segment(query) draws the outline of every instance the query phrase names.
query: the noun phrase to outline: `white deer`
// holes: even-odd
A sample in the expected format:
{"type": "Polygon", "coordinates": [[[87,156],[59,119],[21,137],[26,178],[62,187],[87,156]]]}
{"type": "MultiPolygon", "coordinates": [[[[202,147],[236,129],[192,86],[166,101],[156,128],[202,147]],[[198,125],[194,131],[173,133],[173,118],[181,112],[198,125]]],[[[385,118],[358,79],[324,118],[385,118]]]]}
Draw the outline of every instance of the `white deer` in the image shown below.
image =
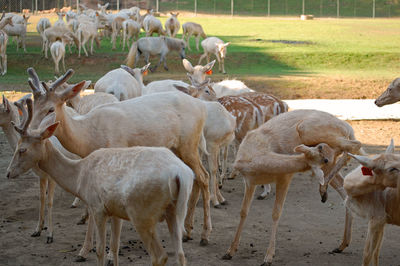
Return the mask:
{"type": "Polygon", "coordinates": [[[118,240],[113,242],[112,250],[117,250],[114,254],[114,265],[118,265],[118,256],[119,237],[122,219],[131,221],[142,240],[150,256],[153,265],[165,265],[168,257],[159,240],[156,229],[157,222],[166,219],[174,247],[178,265],[186,265],[182,244],[183,223],[186,215],[188,198],[192,189],[194,177],[193,172],[168,149],[160,147],[139,147],[99,149],[83,159],[73,160],[66,157],[48,140],[54,133],[60,122],[55,122],[55,113],[46,116],[37,129],[27,130],[32,117],[32,102],[28,100],[28,111],[30,115],[22,128],[15,126],[15,130],[20,134],[21,138],[7,171],[7,178],[14,178],[30,169],[38,165],[41,170],[52,176],[57,183],[65,190],[75,195],[81,199],[88,205],[90,214],[96,225],[97,239],[96,247],[97,259],[97,265],[104,266],[104,261],[106,234],[106,223],[109,216],[113,220],[112,233],[118,240]]]}
{"type": "MultiPolygon", "coordinates": [[[[34,173],[40,178],[39,192],[40,198],[39,219],[35,231],[30,235],[33,237],[37,237],[41,235],[41,232],[44,228],[46,193],[47,190],[47,213],[48,224],[47,235],[47,243],[53,243],[53,229],[52,214],[55,183],[52,178],[52,177],[35,166],[33,169],[34,173]]],[[[6,99],[3,94],[3,103],[0,107],[0,127],[2,127],[4,133],[12,149],[15,150],[16,147],[20,138],[11,123],[17,124],[21,123],[17,108],[6,99]]],[[[63,148],[59,141],[55,137],[51,137],[50,140],[60,152],[69,158],[78,160],[79,156],[78,156],[69,152],[63,148]]],[[[14,104],[21,106],[27,98],[32,95],[27,95],[14,104]]]]}
{"type": "Polygon", "coordinates": [[[216,57],[219,64],[219,71],[223,73],[224,74],[226,74],[224,63],[226,55],[226,47],[231,43],[229,42],[225,43],[220,39],[216,37],[209,37],[207,38],[201,42],[202,48],[203,46],[204,54],[200,57],[198,65],[202,63],[200,62],[205,58],[207,58],[207,63],[211,62],[210,61],[210,54],[214,54],[216,57]]]}
{"type": "Polygon", "coordinates": [[[372,260],[373,265],[379,265],[379,254],[383,239],[384,229],[386,224],[400,225],[400,156],[394,153],[394,145],[392,140],[385,153],[379,155],[374,158],[369,158],[365,156],[354,155],[350,155],[362,165],[356,168],[345,177],[343,186],[347,193],[346,206],[354,213],[364,218],[368,219],[368,230],[367,237],[365,242],[363,258],[363,266],[369,266],[372,260]]]}
{"type": "Polygon", "coordinates": [[[170,16],[171,15],[166,21],[165,24],[165,28],[167,33],[169,37],[175,38],[175,37],[178,32],[180,28],[180,24],[177,18],[177,15],[178,17],[179,13],[174,13],[170,12],[170,16]]]}
{"type": "MultiPolygon", "coordinates": [[[[36,83],[39,84],[39,77],[31,67],[28,72],[32,80],[38,82],[30,83],[35,98],[33,120],[32,125],[36,127],[47,113],[54,111],[57,116],[57,120],[61,121],[61,127],[56,131],[56,135],[66,149],[83,157],[100,148],[109,147],[152,146],[171,148],[195,173],[196,178],[189,204],[189,210],[185,221],[186,239],[190,239],[194,220],[194,209],[201,191],[203,199],[204,220],[201,244],[206,246],[212,229],[209,205],[209,191],[208,187],[209,177],[201,162],[198,151],[199,144],[205,145],[202,132],[206,118],[206,108],[203,102],[179,92],[143,96],[116,103],[102,105],[82,116],[77,116],[66,111],[64,103],[69,99],[74,97],[84,87],[85,81],[72,85],[60,92],[54,90],[69,79],[73,73],[72,69],[57,80],[49,88],[45,85],[46,93],[42,94],[36,83]]],[[[85,257],[90,249],[90,245],[85,245],[82,249],[80,255],[85,257]]]]}
{"type": "Polygon", "coordinates": [[[182,26],[183,31],[182,38],[184,41],[186,38],[186,47],[187,45],[189,52],[191,49],[189,43],[190,38],[191,36],[195,36],[196,38],[196,47],[198,51],[199,49],[199,45],[200,37],[202,37],[204,39],[208,38],[207,37],[201,25],[193,22],[186,22],[188,23],[184,23],[182,26]]]}
{"type": "Polygon", "coordinates": [[[55,74],[59,76],[60,71],[59,70],[59,63],[62,59],[62,64],[64,72],[66,71],[65,68],[65,45],[73,40],[67,36],[69,35],[64,35],[61,39],[57,38],[55,42],[53,42],[50,48],[50,52],[55,65],[55,74]]]}
{"type": "Polygon", "coordinates": [[[43,52],[45,48],[45,44],[43,36],[43,33],[46,29],[51,27],[51,24],[49,19],[47,18],[40,18],[39,22],[38,22],[36,27],[37,31],[42,38],[42,52],[43,52]]]}

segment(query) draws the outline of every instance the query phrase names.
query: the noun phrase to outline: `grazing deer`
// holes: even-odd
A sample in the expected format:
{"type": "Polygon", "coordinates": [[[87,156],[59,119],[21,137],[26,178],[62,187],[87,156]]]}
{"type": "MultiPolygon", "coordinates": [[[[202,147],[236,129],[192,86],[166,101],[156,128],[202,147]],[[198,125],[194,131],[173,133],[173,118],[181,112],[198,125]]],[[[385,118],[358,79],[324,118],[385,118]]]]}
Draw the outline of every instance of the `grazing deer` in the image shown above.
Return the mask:
{"type": "MultiPolygon", "coordinates": [[[[271,264],[275,251],[276,234],[286,195],[294,173],[311,169],[319,177],[321,198],[324,203],[327,198],[326,188],[330,183],[339,193],[344,200],[346,195],[343,189],[343,178],[336,173],[331,181],[324,178],[334,167],[338,156],[343,152],[360,153],[361,143],[355,139],[353,130],[350,125],[325,112],[313,110],[297,110],[276,116],[265,123],[259,128],[248,133],[240,145],[234,164],[234,169],[241,173],[245,182],[245,195],[243,199],[239,225],[232,244],[222,259],[231,259],[237,250],[244,223],[247,216],[254,193],[256,185],[276,183],[276,197],[272,214],[273,223],[269,247],[263,265],[271,264]],[[308,148],[303,145],[316,146],[313,148],[308,148]],[[299,155],[295,153],[304,153],[299,155]]],[[[339,251],[343,250],[350,242],[352,215],[346,210],[345,236],[339,251]]]]}
{"type": "Polygon", "coordinates": [[[112,148],[96,150],[84,159],[72,160],[66,157],[48,140],[54,133],[61,122],[55,122],[56,115],[52,113],[44,118],[37,129],[28,129],[32,116],[32,102],[29,98],[27,102],[29,115],[22,127],[13,126],[21,137],[7,171],[7,178],[15,178],[37,165],[40,169],[53,177],[55,181],[65,190],[80,198],[88,205],[90,214],[96,225],[97,241],[96,245],[97,265],[103,266],[106,244],[106,224],[108,217],[113,220],[112,234],[117,240],[112,242],[114,265],[118,265],[118,258],[119,238],[121,227],[121,219],[131,221],[142,240],[146,249],[150,255],[152,265],[164,265],[169,257],[163,249],[157,233],[156,226],[159,221],[166,220],[175,251],[178,265],[187,265],[182,246],[183,225],[187,210],[187,203],[193,184],[194,176],[192,171],[168,149],[161,147],[146,147],[112,148]]]}
{"type": "Polygon", "coordinates": [[[175,37],[178,32],[180,28],[180,24],[177,18],[177,15],[178,17],[179,13],[174,13],[170,12],[170,16],[171,15],[166,21],[165,24],[165,28],[167,33],[169,37],[175,38],[175,37]]]}
{"type": "Polygon", "coordinates": [[[153,33],[157,33],[160,37],[162,35],[164,36],[166,35],[166,31],[163,29],[162,24],[160,20],[154,17],[153,12],[151,9],[150,11],[143,21],[143,27],[146,33],[146,37],[149,37],[153,35],[153,33]]]}
{"type": "MultiPolygon", "coordinates": [[[[131,99],[125,101],[99,106],[85,115],[77,116],[66,110],[64,103],[80,92],[86,82],[71,85],[62,91],[56,90],[72,76],[73,70],[69,71],[53,83],[50,87],[44,84],[46,90],[44,94],[40,91],[40,79],[31,67],[28,71],[31,78],[29,82],[35,99],[32,125],[36,128],[46,113],[55,112],[61,125],[56,132],[57,137],[66,149],[79,155],[83,158],[99,148],[112,147],[152,146],[171,148],[195,173],[196,179],[189,203],[188,212],[185,223],[186,233],[185,239],[190,239],[193,227],[195,207],[201,191],[203,199],[204,220],[201,241],[201,245],[207,245],[212,228],[211,223],[208,186],[209,176],[201,162],[198,151],[200,144],[204,145],[203,129],[206,118],[206,108],[203,102],[179,92],[166,93],[155,95],[148,95],[131,99]]],[[[86,256],[90,249],[86,244],[81,251],[80,256],[86,256]]]]}
{"type": "Polygon", "coordinates": [[[182,40],[184,40],[184,42],[186,38],[186,47],[187,45],[189,51],[191,50],[189,42],[191,36],[195,36],[196,38],[196,47],[198,51],[199,49],[199,45],[200,37],[202,37],[204,39],[208,38],[207,37],[201,25],[193,22],[187,22],[182,25],[183,32],[182,36],[182,40]]]}

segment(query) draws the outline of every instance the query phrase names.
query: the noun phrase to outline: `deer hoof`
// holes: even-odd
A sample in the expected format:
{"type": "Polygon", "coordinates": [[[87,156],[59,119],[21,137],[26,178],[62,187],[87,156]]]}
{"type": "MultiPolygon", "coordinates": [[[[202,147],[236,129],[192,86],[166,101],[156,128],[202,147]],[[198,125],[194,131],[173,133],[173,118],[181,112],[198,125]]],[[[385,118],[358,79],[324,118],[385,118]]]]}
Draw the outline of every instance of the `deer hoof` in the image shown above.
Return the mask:
{"type": "Polygon", "coordinates": [[[227,253],[221,258],[224,260],[231,260],[232,258],[232,256],[228,253],[227,253]]]}
{"type": "Polygon", "coordinates": [[[208,240],[206,239],[201,239],[200,244],[200,246],[207,246],[208,244],[208,240]]]}
{"type": "Polygon", "coordinates": [[[343,250],[342,250],[338,248],[335,249],[331,252],[334,253],[342,253],[343,250]]]}
{"type": "Polygon", "coordinates": [[[42,234],[40,233],[42,232],[38,231],[33,233],[32,232],[31,237],[38,237],[42,234]]]}
{"type": "Polygon", "coordinates": [[[262,200],[266,198],[266,196],[259,195],[257,198],[257,200],[262,200]]]}
{"type": "Polygon", "coordinates": [[[228,201],[226,200],[222,202],[219,204],[226,206],[224,205],[229,205],[228,201]]]}
{"type": "Polygon", "coordinates": [[[112,260],[107,260],[107,266],[113,266],[114,265],[112,260]]]}
{"type": "Polygon", "coordinates": [[[86,219],[84,218],[80,219],[77,223],[77,225],[84,225],[86,223],[86,219]]]}
{"type": "Polygon", "coordinates": [[[49,244],[53,243],[53,237],[52,236],[48,236],[47,239],[46,243],[49,244]]]}
{"type": "Polygon", "coordinates": [[[215,207],[213,208],[217,209],[221,209],[222,208],[221,204],[217,204],[213,206],[215,207]]]}
{"type": "Polygon", "coordinates": [[[264,263],[259,266],[270,266],[273,264],[270,262],[264,262],[264,263]]]}
{"type": "Polygon", "coordinates": [[[86,260],[86,258],[82,256],[77,256],[77,259],[76,257],[75,262],[85,262],[86,260]]]}
{"type": "Polygon", "coordinates": [[[187,241],[192,240],[194,239],[189,236],[183,236],[182,241],[185,242],[189,242],[187,241]]]}

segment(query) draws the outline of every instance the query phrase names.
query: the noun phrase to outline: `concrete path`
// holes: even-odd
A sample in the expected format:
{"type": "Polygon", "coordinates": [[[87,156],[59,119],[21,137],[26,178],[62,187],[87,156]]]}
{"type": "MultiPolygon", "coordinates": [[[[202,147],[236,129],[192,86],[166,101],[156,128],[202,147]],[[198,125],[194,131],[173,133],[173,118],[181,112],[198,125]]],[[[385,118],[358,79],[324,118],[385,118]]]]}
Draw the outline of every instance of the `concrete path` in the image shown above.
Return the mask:
{"type": "Polygon", "coordinates": [[[304,99],[300,100],[284,100],[289,106],[290,110],[301,109],[315,109],[323,111],[330,113],[343,120],[368,120],[391,119],[400,119],[400,105],[398,103],[381,107],[377,107],[374,103],[374,99],[359,100],[345,99],[334,100],[322,99],[304,99]]]}

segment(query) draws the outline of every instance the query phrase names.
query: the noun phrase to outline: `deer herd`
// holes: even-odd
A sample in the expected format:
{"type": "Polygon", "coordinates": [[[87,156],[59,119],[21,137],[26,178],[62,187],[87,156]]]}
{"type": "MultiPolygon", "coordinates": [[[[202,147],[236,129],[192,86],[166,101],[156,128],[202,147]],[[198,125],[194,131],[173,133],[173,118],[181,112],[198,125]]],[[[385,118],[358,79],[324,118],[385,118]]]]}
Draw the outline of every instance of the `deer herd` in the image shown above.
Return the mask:
{"type": "MultiPolygon", "coordinates": [[[[219,63],[219,70],[225,74],[224,60],[228,44],[215,37],[206,37],[201,25],[189,22],[182,25],[184,40],[174,39],[180,24],[175,13],[166,21],[164,30],[160,21],[151,12],[141,17],[138,7],[122,10],[117,14],[106,14],[107,4],[95,11],[85,7],[81,15],[70,11],[58,14],[59,18],[53,26],[44,18],[39,21],[37,29],[43,40],[43,49],[46,55],[49,47],[58,71],[58,61],[64,61],[65,47],[73,42],[87,54],[85,43],[90,41],[92,54],[94,41],[99,42],[100,34],[111,36],[114,48],[117,36],[122,29],[124,45],[144,27],[147,35],[132,44],[126,64],[107,73],[94,84],[94,94],[80,96],[80,92],[89,87],[92,82],[84,80],[75,84],[67,83],[75,71],[69,70],[59,77],[53,81],[42,81],[33,68],[28,68],[28,83],[34,95],[27,95],[12,104],[4,95],[0,110],[0,125],[14,153],[6,173],[7,179],[16,178],[31,169],[40,177],[40,208],[38,224],[32,236],[39,237],[44,227],[44,209],[47,195],[48,213],[47,243],[53,243],[52,209],[55,184],[75,196],[74,207],[80,199],[87,208],[88,226],[84,242],[78,256],[79,261],[85,260],[93,246],[93,233],[96,235],[97,265],[105,265],[106,221],[111,220],[110,250],[107,259],[118,265],[120,236],[123,220],[131,221],[151,258],[151,265],[166,265],[168,256],[159,239],[156,224],[166,220],[178,265],[187,265],[182,243],[198,237],[193,235],[195,206],[202,195],[203,218],[200,245],[208,245],[212,230],[210,203],[217,209],[228,202],[221,190],[229,168],[233,170],[228,178],[243,177],[245,190],[236,232],[230,246],[222,259],[230,261],[237,251],[244,225],[257,185],[264,185],[263,198],[270,190],[270,184],[274,183],[276,188],[270,242],[262,265],[271,265],[275,255],[277,230],[289,186],[295,173],[310,170],[317,178],[322,202],[327,202],[329,185],[337,191],[345,203],[344,237],[341,244],[333,252],[340,253],[350,244],[353,214],[369,220],[362,265],[378,264],[385,224],[400,225],[400,155],[394,154],[394,145],[392,140],[385,153],[371,157],[367,156],[349,124],[328,113],[315,110],[301,110],[289,111],[288,104],[272,95],[254,91],[238,80],[211,81],[209,76],[216,61],[210,62],[209,54],[215,54],[219,63]],[[207,57],[208,64],[194,66],[185,58],[182,62],[191,84],[177,80],[157,80],[144,85],[143,78],[150,68],[149,55],[161,54],[161,60],[152,70],[162,62],[167,70],[165,55],[170,50],[176,50],[184,58],[188,40],[192,35],[196,36],[197,44],[200,37],[206,38],[202,43],[204,52],[199,61],[207,57]],[[339,171],[352,157],[361,165],[344,177],[339,171]],[[135,68],[141,53],[145,55],[146,66],[135,68]],[[228,151],[233,151],[234,161],[230,168],[228,161],[228,151]],[[171,37],[150,37],[154,31],[171,37]],[[203,155],[208,162],[208,170],[203,165],[203,155]]],[[[24,50],[27,17],[14,16],[3,16],[0,22],[1,73],[6,74],[6,48],[9,32],[5,29],[20,24],[25,25],[25,32],[19,35],[24,50]]],[[[400,82],[397,78],[375,102],[378,107],[400,101],[400,82]]]]}

